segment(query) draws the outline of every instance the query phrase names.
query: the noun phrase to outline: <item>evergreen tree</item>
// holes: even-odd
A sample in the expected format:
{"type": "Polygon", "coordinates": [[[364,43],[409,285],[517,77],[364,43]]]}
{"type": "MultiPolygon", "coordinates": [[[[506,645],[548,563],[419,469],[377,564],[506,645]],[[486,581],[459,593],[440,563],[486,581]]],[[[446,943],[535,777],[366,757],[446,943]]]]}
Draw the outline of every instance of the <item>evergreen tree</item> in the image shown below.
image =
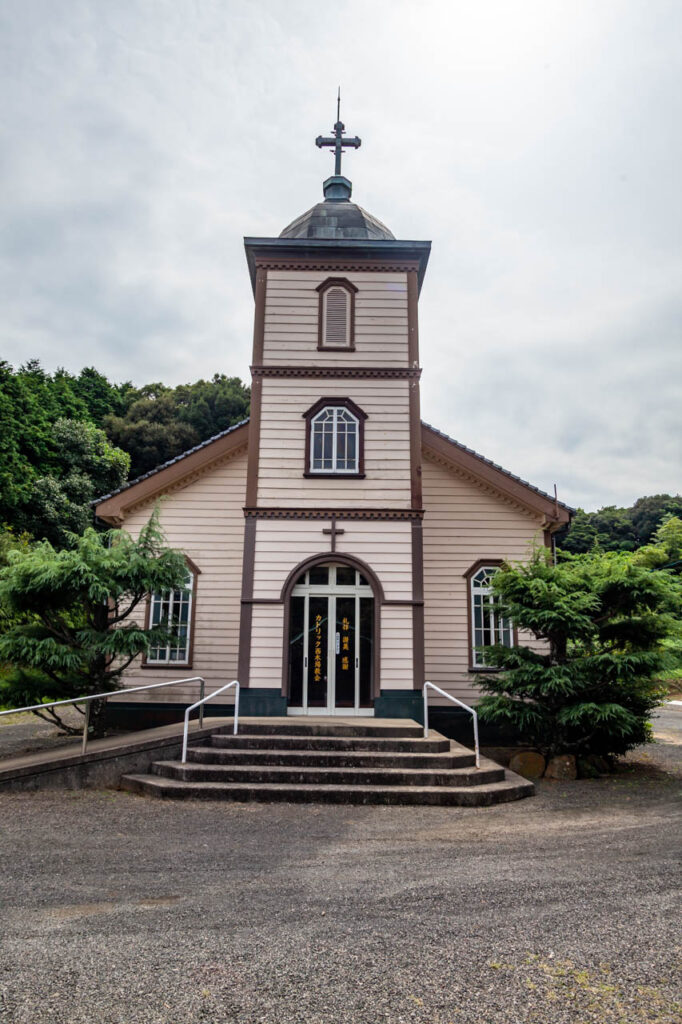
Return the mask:
{"type": "Polygon", "coordinates": [[[654,678],[663,661],[663,642],[673,629],[678,629],[681,597],[679,582],[668,573],[655,572],[636,564],[631,556],[619,553],[566,556],[555,566],[539,551],[526,566],[503,566],[494,578],[493,587],[499,603],[498,612],[545,646],[543,652],[523,642],[512,648],[500,646],[486,648],[486,663],[503,671],[480,677],[485,696],[477,708],[482,719],[506,726],[523,741],[536,746],[543,754],[616,755],[650,739],[649,716],[666,693],[654,678]]]}
{"type": "MultiPolygon", "coordinates": [[[[115,690],[120,685],[121,675],[132,660],[154,644],[165,645],[172,637],[172,625],[145,629],[131,616],[150,592],[165,592],[185,585],[186,569],[184,555],[166,547],[156,511],[135,541],[124,530],[99,533],[88,527],[72,548],[57,552],[47,540],[7,553],[8,566],[0,570],[0,606],[12,623],[0,635],[0,661],[9,666],[0,682],[0,699],[6,707],[18,707],[115,690]]],[[[35,713],[57,723],[66,733],[75,731],[64,724],[56,710],[35,713]]],[[[91,726],[97,732],[102,719],[91,711],[91,726]]]]}

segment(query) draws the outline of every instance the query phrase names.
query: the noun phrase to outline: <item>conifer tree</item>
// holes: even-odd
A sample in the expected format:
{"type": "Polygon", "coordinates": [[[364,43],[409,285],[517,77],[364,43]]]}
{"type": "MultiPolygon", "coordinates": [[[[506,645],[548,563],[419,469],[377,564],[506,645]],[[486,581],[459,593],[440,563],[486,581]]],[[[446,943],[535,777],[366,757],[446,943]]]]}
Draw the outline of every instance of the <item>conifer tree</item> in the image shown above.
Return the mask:
{"type": "MultiPolygon", "coordinates": [[[[185,586],[186,566],[184,555],[165,546],[156,511],[135,541],[122,529],[100,533],[89,527],[70,549],[56,551],[47,540],[7,552],[8,565],[0,571],[0,604],[11,625],[0,635],[0,662],[9,666],[0,679],[0,702],[6,707],[18,707],[112,691],[120,687],[121,675],[130,662],[153,644],[165,645],[173,637],[172,623],[146,629],[132,615],[150,592],[164,592],[185,586]]],[[[54,709],[36,714],[57,723],[64,732],[73,732],[54,709]]],[[[93,704],[90,720],[93,731],[97,733],[102,721],[93,704]]]]}
{"type": "Polygon", "coordinates": [[[510,648],[499,645],[485,649],[486,664],[501,670],[482,677],[481,685],[486,694],[477,707],[482,720],[501,725],[548,756],[560,754],[616,756],[650,739],[649,717],[666,693],[654,677],[662,663],[664,639],[679,627],[680,583],[674,576],[635,564],[631,555],[618,553],[565,556],[554,566],[544,552],[536,552],[527,565],[502,567],[492,581],[499,614],[512,621],[520,632],[518,645],[510,648]]]}

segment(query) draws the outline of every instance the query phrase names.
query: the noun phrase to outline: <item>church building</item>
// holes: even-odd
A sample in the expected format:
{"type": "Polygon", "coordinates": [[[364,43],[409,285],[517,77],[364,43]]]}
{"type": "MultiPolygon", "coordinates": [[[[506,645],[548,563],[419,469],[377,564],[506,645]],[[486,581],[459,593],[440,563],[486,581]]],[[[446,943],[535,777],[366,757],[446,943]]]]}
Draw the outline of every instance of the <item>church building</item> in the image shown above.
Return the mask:
{"type": "MultiPolygon", "coordinates": [[[[339,118],[331,138],[317,138],[317,145],[335,150],[335,173],[323,183],[324,199],[273,237],[246,237],[245,250],[255,299],[251,417],[97,501],[96,516],[137,536],[158,501],[167,542],[187,555],[187,588],[149,596],[145,616],[151,624],[167,618],[174,624],[175,643],[151,650],[126,672],[128,687],[198,675],[206,679],[206,693],[236,678],[241,685],[240,710],[243,715],[343,715],[420,718],[421,688],[427,679],[467,703],[476,702],[479,674],[488,671],[480,647],[493,642],[515,643],[514,630],[496,614],[489,581],[502,560],[526,560],[534,543],[552,545],[551,535],[570,520],[568,507],[421,420],[418,301],[430,254],[430,241],[403,241],[351,200],[352,184],[341,172],[342,148],[361,144],[345,135],[339,118]]],[[[151,692],[149,711],[198,699],[196,684],[151,692]]]]}

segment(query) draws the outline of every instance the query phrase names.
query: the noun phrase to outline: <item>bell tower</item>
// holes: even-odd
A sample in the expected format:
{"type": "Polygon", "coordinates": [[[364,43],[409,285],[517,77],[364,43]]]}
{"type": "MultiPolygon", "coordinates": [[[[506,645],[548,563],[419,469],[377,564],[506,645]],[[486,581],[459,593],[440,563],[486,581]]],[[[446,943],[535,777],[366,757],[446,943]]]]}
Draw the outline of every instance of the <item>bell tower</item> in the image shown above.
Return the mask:
{"type": "Polygon", "coordinates": [[[244,239],[255,299],[255,309],[240,636],[239,672],[246,714],[337,714],[414,716],[424,673],[424,639],[420,397],[417,299],[429,258],[430,242],[398,241],[386,226],[352,201],[352,182],[342,174],[342,151],[361,147],[361,138],[346,136],[338,105],[332,136],[317,136],[316,146],[334,150],[335,173],[323,182],[323,200],[288,225],[277,237],[244,239]]]}

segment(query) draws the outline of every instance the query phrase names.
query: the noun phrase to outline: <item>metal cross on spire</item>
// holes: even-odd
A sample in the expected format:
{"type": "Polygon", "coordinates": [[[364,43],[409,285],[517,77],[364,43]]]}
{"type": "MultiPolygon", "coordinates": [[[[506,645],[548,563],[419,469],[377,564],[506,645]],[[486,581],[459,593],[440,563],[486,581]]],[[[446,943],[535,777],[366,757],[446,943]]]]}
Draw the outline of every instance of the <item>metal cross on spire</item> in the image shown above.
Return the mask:
{"type": "Polygon", "coordinates": [[[328,147],[334,148],[335,154],[335,176],[341,176],[341,164],[342,152],[344,148],[351,148],[358,149],[361,145],[361,140],[358,136],[351,138],[344,138],[345,126],[340,120],[340,86],[337,98],[337,121],[333,127],[334,137],[328,137],[318,136],[315,141],[318,148],[328,147]]]}

